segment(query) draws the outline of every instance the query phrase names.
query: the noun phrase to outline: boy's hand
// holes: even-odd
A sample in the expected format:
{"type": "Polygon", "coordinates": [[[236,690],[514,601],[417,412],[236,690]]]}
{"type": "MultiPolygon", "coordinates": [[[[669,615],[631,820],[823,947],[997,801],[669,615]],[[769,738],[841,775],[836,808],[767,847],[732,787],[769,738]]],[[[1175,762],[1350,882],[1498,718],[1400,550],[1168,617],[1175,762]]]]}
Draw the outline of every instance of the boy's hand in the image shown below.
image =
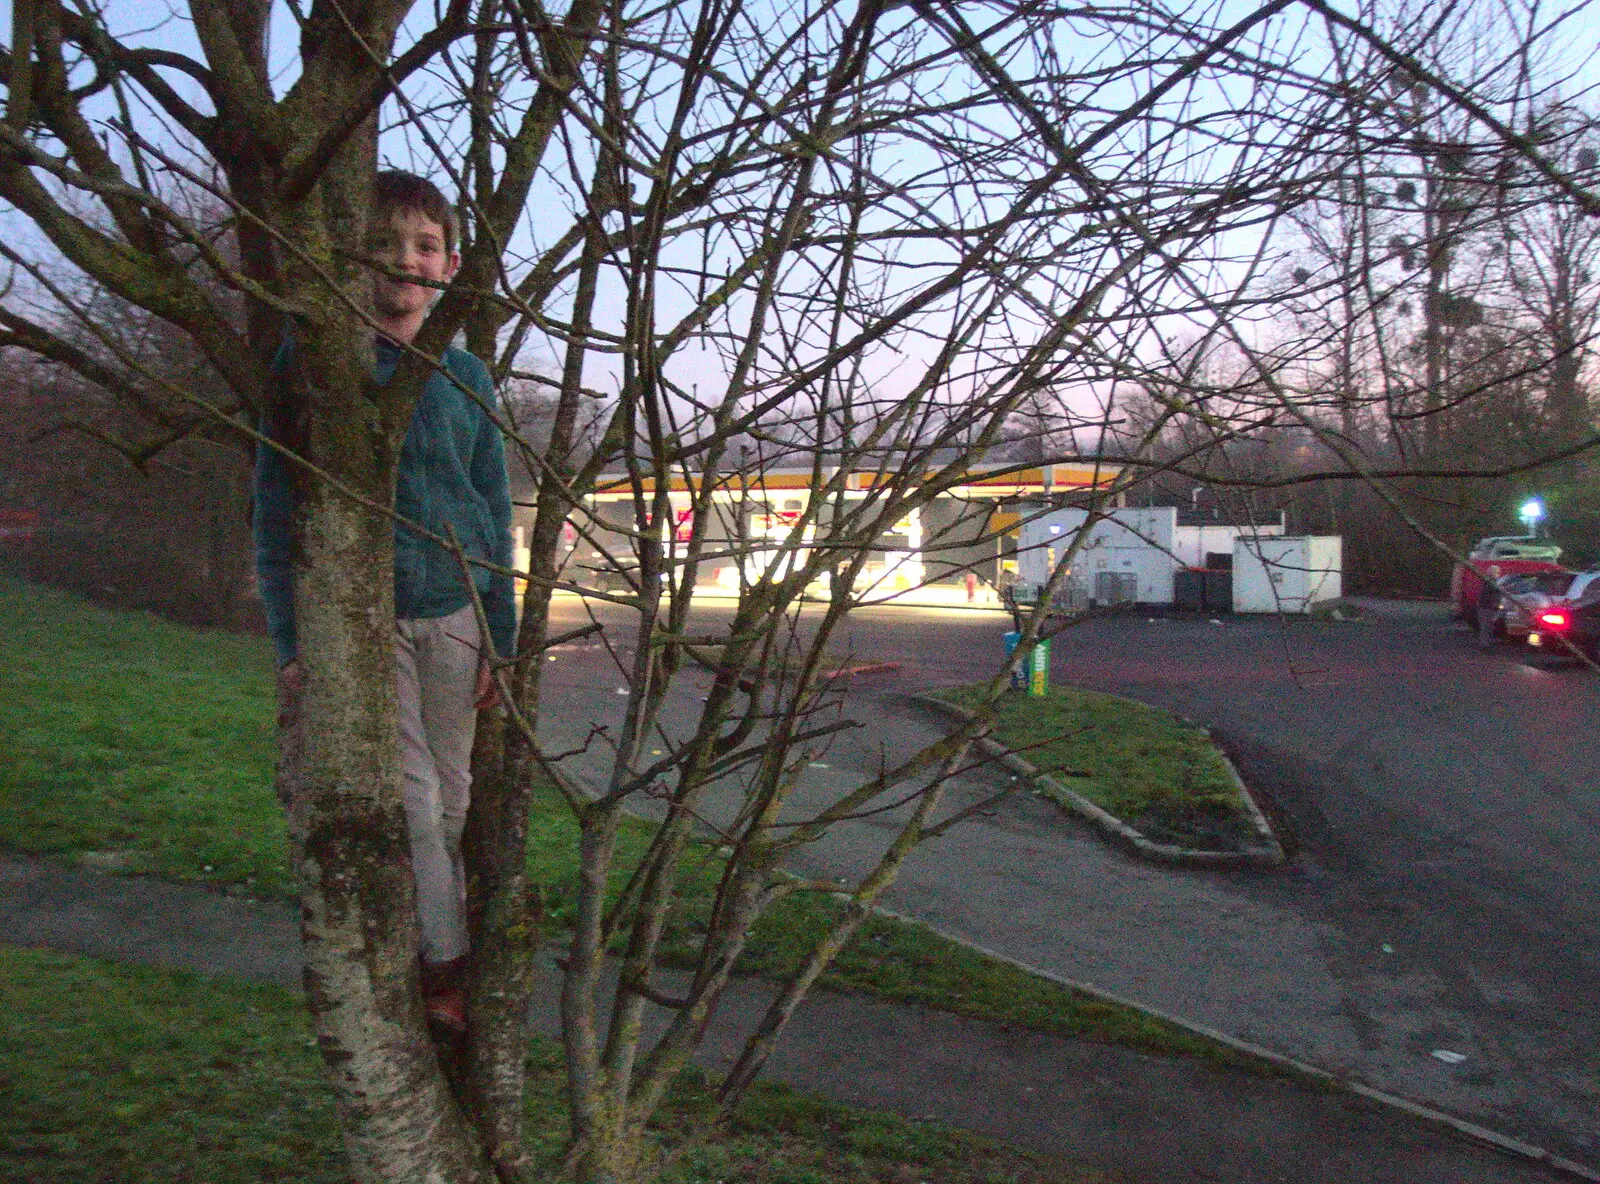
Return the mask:
{"type": "Polygon", "coordinates": [[[476,709],[485,710],[496,706],[501,702],[498,687],[493,678],[490,663],[486,660],[479,663],[474,704],[476,709]]]}

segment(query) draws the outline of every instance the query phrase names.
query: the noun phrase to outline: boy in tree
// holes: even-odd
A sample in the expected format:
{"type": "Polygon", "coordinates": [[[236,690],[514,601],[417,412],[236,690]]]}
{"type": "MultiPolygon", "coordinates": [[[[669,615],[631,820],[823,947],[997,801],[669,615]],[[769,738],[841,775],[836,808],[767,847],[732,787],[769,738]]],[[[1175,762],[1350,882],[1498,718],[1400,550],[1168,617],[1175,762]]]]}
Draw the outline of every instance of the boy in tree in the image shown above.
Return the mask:
{"type": "MultiPolygon", "coordinates": [[[[469,802],[471,759],[477,710],[496,701],[489,665],[493,655],[511,656],[515,645],[514,595],[511,577],[472,568],[491,634],[485,645],[460,565],[453,553],[397,523],[395,529],[395,654],[404,798],[420,921],[423,988],[430,1020],[454,1032],[465,1030],[464,998],[459,985],[468,954],[461,840],[469,802]]],[[[501,437],[487,410],[496,400],[488,370],[477,357],[451,346],[421,391],[400,456],[395,507],[398,516],[444,538],[453,529],[467,555],[507,567],[511,564],[510,503],[501,437]]],[[[448,283],[459,266],[455,212],[440,190],[420,176],[388,170],[375,178],[371,254],[388,268],[434,283],[448,283]]],[[[282,722],[292,727],[304,674],[297,656],[292,585],[291,521],[294,508],[286,460],[273,448],[258,449],[254,518],[259,584],[278,658],[282,722]]],[[[374,278],[377,379],[385,383],[420,328],[438,290],[379,273],[374,278]]],[[[278,360],[286,366],[290,341],[278,360]]]]}

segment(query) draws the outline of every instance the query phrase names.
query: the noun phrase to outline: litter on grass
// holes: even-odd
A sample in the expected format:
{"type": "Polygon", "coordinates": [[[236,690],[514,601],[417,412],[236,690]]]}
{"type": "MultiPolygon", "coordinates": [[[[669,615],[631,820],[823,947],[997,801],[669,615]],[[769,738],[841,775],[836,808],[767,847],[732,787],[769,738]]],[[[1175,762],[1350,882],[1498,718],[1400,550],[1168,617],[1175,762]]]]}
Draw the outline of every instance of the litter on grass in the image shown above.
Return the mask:
{"type": "Polygon", "coordinates": [[[1445,1049],[1434,1049],[1430,1055],[1441,1062],[1452,1065],[1464,1062],[1467,1058],[1465,1054],[1445,1049]]]}

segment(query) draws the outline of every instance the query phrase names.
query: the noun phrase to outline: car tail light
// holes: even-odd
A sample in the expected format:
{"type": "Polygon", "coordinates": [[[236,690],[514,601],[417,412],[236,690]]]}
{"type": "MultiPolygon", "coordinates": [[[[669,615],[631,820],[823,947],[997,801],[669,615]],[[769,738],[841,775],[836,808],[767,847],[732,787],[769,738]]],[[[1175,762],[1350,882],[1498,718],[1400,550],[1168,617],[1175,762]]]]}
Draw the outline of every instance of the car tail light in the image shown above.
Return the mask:
{"type": "Polygon", "coordinates": [[[1540,613],[1537,618],[1540,625],[1554,629],[1566,629],[1570,624],[1570,617],[1567,612],[1559,610],[1547,610],[1540,613]]]}

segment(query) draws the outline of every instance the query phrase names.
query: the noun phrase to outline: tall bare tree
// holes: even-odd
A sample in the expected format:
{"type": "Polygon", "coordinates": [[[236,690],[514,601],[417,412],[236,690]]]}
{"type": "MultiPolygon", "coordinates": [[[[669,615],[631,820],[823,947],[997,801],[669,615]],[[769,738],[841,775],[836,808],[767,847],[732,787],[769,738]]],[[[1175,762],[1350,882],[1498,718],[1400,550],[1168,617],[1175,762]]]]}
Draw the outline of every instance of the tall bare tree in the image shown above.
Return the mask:
{"type": "MultiPolygon", "coordinates": [[[[1149,445],[1174,418],[1189,417],[1220,439],[1295,411],[1273,367],[1225,391],[1162,359],[1174,322],[1244,350],[1270,228],[1344,167],[1347,87],[1305,64],[1295,47],[1325,23],[1416,74],[1428,22],[1385,37],[1315,4],[1069,10],[1028,2],[814,0],[780,9],[721,0],[674,6],[576,0],[558,16],[532,0],[454,0],[422,13],[405,0],[288,5],[290,49],[271,54],[274,7],[263,0],[210,0],[189,10],[192,52],[129,31],[140,10],[26,0],[15,5],[0,137],[0,193],[20,229],[0,342],[79,372],[155,424],[135,452],[212,424],[288,454],[297,477],[295,608],[307,679],[302,743],[285,751],[310,1006],[357,1180],[511,1181],[535,1176],[522,1136],[525,1023],[536,933],[523,857],[532,788],[550,778],[580,827],[580,883],[563,965],[562,1015],[573,1132],[566,1168],[587,1181],[644,1180],[657,1162],[644,1126],[700,1041],[755,920],[778,898],[810,890],[845,894],[837,921],[778,994],[721,1088],[730,1107],[762,1067],[796,1006],[916,848],[968,815],[941,795],[982,721],[823,801],[796,791],[808,754],[851,722],[824,655],[851,608],[907,573],[919,511],[957,487],[1040,397],[1094,399],[1132,382],[1160,405],[1127,455],[1134,464],[1081,495],[1096,510],[1151,468],[1149,445]],[[537,484],[517,657],[499,670],[507,711],[482,722],[468,844],[474,968],[465,1046],[436,1049],[423,1024],[394,732],[392,547],[395,467],[419,387],[458,332],[503,378],[542,385],[552,396],[547,432],[500,424],[537,484]],[[380,152],[442,176],[461,193],[464,259],[390,383],[373,381],[367,199],[380,152]],[[602,771],[585,782],[544,741],[540,670],[558,589],[612,603],[589,627],[616,650],[627,693],[621,721],[585,746],[602,771]],[[140,363],[55,276],[64,268],[185,333],[230,394],[212,399],[140,363]],[[728,852],[686,988],[670,996],[654,980],[693,842],[709,831],[728,852]],[[876,810],[897,819],[891,839],[867,874],[850,883],[796,879],[784,865],[831,828],[876,810]],[[563,562],[570,527],[631,585],[625,593],[579,590],[563,562]],[[720,565],[738,594],[726,625],[697,633],[693,593],[720,565]],[[619,834],[630,809],[657,820],[641,862],[619,867],[619,834]],[[796,506],[770,504],[780,469],[801,475],[796,506]],[[709,668],[709,693],[685,697],[680,674],[692,662],[709,668]],[[226,207],[220,225],[184,213],[201,194],[226,207]],[[288,374],[269,365],[288,325],[297,344],[288,374]],[[801,627],[796,618],[808,588],[828,599],[801,627]],[[561,359],[553,375],[525,362],[532,352],[561,359]],[[256,430],[268,418],[294,429],[273,441],[256,430]],[[242,313],[211,297],[215,284],[239,295],[242,313]],[[76,345],[74,321],[105,347],[76,345]]],[[[1479,78],[1428,74],[1439,95],[1532,162],[1563,201],[1594,199],[1472,101],[1479,78]]],[[[984,512],[975,530],[931,544],[993,540],[984,512]]],[[[1082,412],[1088,427],[1117,417],[1110,403],[1082,412]]]]}

